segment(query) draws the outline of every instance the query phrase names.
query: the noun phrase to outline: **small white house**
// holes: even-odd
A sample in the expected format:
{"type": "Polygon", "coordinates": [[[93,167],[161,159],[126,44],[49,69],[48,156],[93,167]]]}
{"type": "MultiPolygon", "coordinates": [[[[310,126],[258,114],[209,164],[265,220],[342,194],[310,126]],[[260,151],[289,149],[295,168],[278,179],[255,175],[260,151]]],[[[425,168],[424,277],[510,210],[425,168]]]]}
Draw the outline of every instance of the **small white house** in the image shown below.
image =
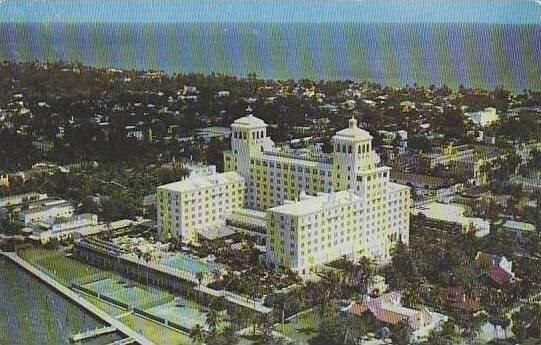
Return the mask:
{"type": "Polygon", "coordinates": [[[495,108],[489,107],[484,109],[486,110],[475,112],[469,112],[465,113],[466,117],[470,120],[475,124],[482,127],[485,127],[495,122],[499,119],[499,115],[497,113],[495,108]]]}

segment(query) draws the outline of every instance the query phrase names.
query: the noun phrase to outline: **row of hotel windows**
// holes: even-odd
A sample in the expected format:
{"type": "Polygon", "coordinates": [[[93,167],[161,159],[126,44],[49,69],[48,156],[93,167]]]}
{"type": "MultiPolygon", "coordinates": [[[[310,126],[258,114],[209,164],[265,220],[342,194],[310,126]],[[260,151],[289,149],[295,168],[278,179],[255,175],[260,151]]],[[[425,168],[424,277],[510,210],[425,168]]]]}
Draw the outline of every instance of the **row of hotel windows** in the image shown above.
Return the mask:
{"type": "MultiPolygon", "coordinates": [[[[243,131],[238,131],[234,130],[232,134],[233,138],[238,139],[247,139],[247,132],[243,131]]],[[[260,130],[262,131],[252,131],[252,139],[261,139],[265,138],[264,131],[260,130]]]]}
{"type": "MultiPolygon", "coordinates": [[[[180,196],[185,196],[193,198],[196,196],[200,196],[204,194],[210,194],[212,189],[213,193],[219,192],[223,192],[225,185],[225,190],[229,190],[230,188],[235,190],[239,189],[243,190],[243,183],[229,183],[219,187],[205,188],[205,189],[192,192],[175,192],[171,193],[172,198],[175,199],[182,197],[180,196]]],[[[165,192],[162,192],[161,199],[166,198],[169,191],[165,189],[165,192]]]]}
{"type": "MultiPolygon", "coordinates": [[[[253,177],[254,174],[257,178],[269,176],[273,176],[275,175],[273,171],[269,171],[268,174],[266,172],[259,169],[255,170],[252,168],[250,168],[250,172],[253,177]]],[[[325,171],[321,170],[320,172],[320,176],[324,176],[331,177],[333,173],[329,170],[325,175],[325,171]]],[[[317,170],[312,171],[312,178],[316,178],[317,174],[317,170]]],[[[291,178],[295,178],[296,175],[298,178],[302,178],[303,175],[301,175],[293,174],[292,173],[291,178]]],[[[290,178],[290,177],[287,173],[283,173],[283,178],[286,179],[290,178]]],[[[277,172],[276,175],[280,179],[282,176],[281,172],[277,172]]],[[[306,174],[310,174],[310,171],[305,171],[306,174]]],[[[306,175],[304,175],[306,179],[310,178],[306,175]]],[[[299,170],[300,173],[303,170],[299,170]]]]}
{"type": "MultiPolygon", "coordinates": [[[[197,207],[201,208],[203,204],[208,204],[207,206],[210,206],[218,204],[234,202],[238,200],[239,202],[243,200],[243,196],[242,194],[237,197],[233,196],[229,198],[223,198],[215,199],[217,198],[209,199],[205,199],[205,203],[204,203],[202,199],[194,199],[190,200],[193,201],[192,208],[193,210],[194,204],[199,206],[197,207]]],[[[188,210],[187,206],[191,205],[189,200],[184,201],[183,209],[188,210]]],[[[162,208],[165,204],[168,210],[171,210],[171,204],[159,203],[162,208]]],[[[175,206],[175,210],[179,210],[180,203],[177,201],[175,201],[174,206],[175,206]]]]}
{"type": "MultiPolygon", "coordinates": [[[[320,243],[320,245],[314,244],[314,246],[306,248],[306,250],[302,249],[303,250],[298,251],[299,256],[303,256],[306,254],[310,254],[313,252],[315,253],[330,249],[331,248],[339,246],[341,247],[353,240],[357,239],[357,235],[350,236],[341,239],[337,239],[333,241],[328,241],[320,243]]],[[[271,244],[270,248],[272,252],[277,252],[275,248],[276,248],[274,244],[271,244]]],[[[295,251],[290,249],[289,253],[291,257],[295,257],[295,251]]],[[[278,252],[285,253],[285,249],[282,245],[278,252]]],[[[289,248],[294,249],[294,246],[289,248]]]]}
{"type": "MultiPolygon", "coordinates": [[[[273,168],[275,167],[278,169],[289,170],[293,171],[310,173],[314,174],[318,174],[318,168],[311,168],[307,166],[297,165],[293,164],[281,163],[268,162],[265,160],[255,159],[251,158],[250,161],[250,165],[255,165],[273,168]]],[[[319,175],[325,175],[325,170],[319,170],[319,175]]],[[[258,169],[257,172],[261,172],[258,169]]]]}
{"type": "MultiPolygon", "coordinates": [[[[243,199],[240,197],[236,198],[228,199],[218,201],[213,203],[212,205],[207,205],[216,207],[217,206],[221,206],[224,204],[234,204],[239,203],[239,204],[243,202],[243,199]]],[[[184,207],[182,210],[185,212],[189,212],[190,210],[195,213],[196,207],[194,206],[190,207],[192,208],[184,207]]],[[[180,212],[180,209],[177,203],[177,207],[173,208],[175,212],[180,212]]],[[[203,206],[199,204],[197,207],[198,210],[202,210],[203,206]]],[[[171,210],[171,207],[168,207],[168,210],[171,210]]],[[[185,203],[185,207],[186,206],[189,204],[185,203]]]]}
{"type": "MultiPolygon", "coordinates": [[[[353,148],[352,145],[348,145],[342,144],[343,145],[337,144],[335,146],[335,152],[350,153],[352,153],[353,148]]],[[[358,152],[361,153],[365,153],[370,152],[370,149],[369,144],[362,144],[358,146],[358,152]]]]}
{"type": "MultiPolygon", "coordinates": [[[[291,171],[310,173],[317,175],[318,173],[318,169],[309,167],[297,166],[293,164],[289,165],[284,163],[282,168],[285,170],[289,170],[289,166],[291,171]]],[[[383,178],[387,178],[389,172],[383,172],[371,174],[366,176],[366,181],[370,181],[373,179],[383,178]]],[[[253,165],[259,165],[268,166],[272,168],[274,167],[274,163],[265,161],[251,159],[250,164],[253,165]]],[[[326,175],[330,177],[332,174],[331,170],[319,170],[319,175],[324,176],[326,175]]],[[[253,168],[250,168],[250,173],[259,176],[264,172],[259,169],[254,170],[253,168]]],[[[357,177],[357,181],[362,182],[364,181],[364,177],[360,175],[357,177]]],[[[280,163],[276,163],[276,167],[281,170],[282,166],[280,163]]],[[[273,177],[273,172],[271,171],[268,173],[273,177]]],[[[351,171],[351,167],[347,166],[348,171],[351,171]]],[[[279,177],[282,175],[278,171],[277,176],[279,177]]],[[[288,178],[288,175],[284,174],[284,178],[288,178]]],[[[337,169],[340,170],[340,165],[337,165],[337,169]]],[[[336,177],[340,178],[340,174],[336,177]]]]}

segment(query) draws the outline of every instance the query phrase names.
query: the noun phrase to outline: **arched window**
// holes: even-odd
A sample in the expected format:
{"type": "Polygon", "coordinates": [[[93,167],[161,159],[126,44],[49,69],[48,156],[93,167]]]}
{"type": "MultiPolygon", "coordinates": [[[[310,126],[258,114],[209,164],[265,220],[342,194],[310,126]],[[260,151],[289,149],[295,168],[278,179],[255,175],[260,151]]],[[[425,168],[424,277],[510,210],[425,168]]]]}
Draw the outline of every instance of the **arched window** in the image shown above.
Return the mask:
{"type": "Polygon", "coordinates": [[[348,147],[348,153],[352,153],[352,147],[350,144],[348,147]]]}
{"type": "Polygon", "coordinates": [[[342,152],[345,153],[346,153],[346,145],[343,145],[342,148],[342,152]]]}

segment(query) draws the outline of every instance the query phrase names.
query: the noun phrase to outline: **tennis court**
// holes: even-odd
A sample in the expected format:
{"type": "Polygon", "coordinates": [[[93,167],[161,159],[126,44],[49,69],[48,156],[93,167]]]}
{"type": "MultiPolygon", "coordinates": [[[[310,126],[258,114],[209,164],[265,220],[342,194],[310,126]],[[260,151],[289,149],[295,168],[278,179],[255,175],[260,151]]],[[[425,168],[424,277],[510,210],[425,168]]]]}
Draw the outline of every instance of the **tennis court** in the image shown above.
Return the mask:
{"type": "Polygon", "coordinates": [[[160,317],[184,327],[190,329],[197,324],[205,326],[206,319],[205,314],[201,311],[201,307],[195,303],[178,297],[176,300],[145,310],[149,313],[160,317]]]}
{"type": "Polygon", "coordinates": [[[108,278],[101,280],[95,281],[83,286],[90,290],[97,292],[101,295],[130,306],[137,307],[142,309],[152,307],[156,305],[170,301],[173,297],[166,292],[151,288],[144,288],[137,284],[123,279],[108,278]]]}

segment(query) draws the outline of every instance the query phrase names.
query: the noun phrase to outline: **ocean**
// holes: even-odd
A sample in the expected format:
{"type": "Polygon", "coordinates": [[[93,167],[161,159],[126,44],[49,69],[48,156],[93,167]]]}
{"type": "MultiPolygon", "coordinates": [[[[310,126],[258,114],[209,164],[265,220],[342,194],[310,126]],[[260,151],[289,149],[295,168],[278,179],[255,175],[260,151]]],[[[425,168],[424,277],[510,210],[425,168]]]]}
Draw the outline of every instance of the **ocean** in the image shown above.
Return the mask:
{"type": "Polygon", "coordinates": [[[541,90],[541,5],[532,0],[490,1],[403,0],[373,1],[312,1],[292,0],[255,2],[244,0],[214,1],[207,0],[107,1],[88,0],[70,1],[48,0],[0,0],[0,60],[19,61],[56,61],[77,62],[96,67],[148,70],[162,70],[168,73],[218,73],[241,76],[253,73],[265,79],[297,79],[370,81],[393,86],[409,84],[477,87],[491,89],[499,86],[516,91],[526,89],[541,90]]]}

